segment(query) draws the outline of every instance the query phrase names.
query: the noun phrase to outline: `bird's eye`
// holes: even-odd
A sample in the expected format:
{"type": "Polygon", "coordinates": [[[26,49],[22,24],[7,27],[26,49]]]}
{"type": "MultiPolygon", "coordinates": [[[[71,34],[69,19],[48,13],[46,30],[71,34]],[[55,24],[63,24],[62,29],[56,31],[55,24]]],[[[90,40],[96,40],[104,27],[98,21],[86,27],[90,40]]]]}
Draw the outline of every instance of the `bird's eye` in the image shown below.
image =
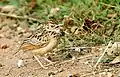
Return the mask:
{"type": "Polygon", "coordinates": [[[51,27],[54,27],[52,24],[51,27]]]}

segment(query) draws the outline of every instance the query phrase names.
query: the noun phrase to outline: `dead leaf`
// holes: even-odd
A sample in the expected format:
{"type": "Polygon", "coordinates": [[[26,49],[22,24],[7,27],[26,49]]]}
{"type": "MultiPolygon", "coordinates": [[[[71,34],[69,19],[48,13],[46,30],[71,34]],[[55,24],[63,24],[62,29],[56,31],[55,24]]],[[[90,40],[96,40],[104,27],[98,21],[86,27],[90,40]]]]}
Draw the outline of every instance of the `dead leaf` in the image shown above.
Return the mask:
{"type": "Polygon", "coordinates": [[[29,8],[34,9],[36,6],[36,0],[31,0],[28,4],[28,6],[29,8]]]}
{"type": "Polygon", "coordinates": [[[95,20],[91,20],[87,18],[84,19],[84,24],[83,29],[87,31],[89,31],[89,29],[94,29],[98,26],[96,25],[93,26],[94,22],[95,23],[97,22],[95,20]]]}
{"type": "Polygon", "coordinates": [[[70,27],[74,25],[74,20],[73,19],[66,15],[65,14],[63,21],[65,29],[66,28],[72,28],[70,27]]]}
{"type": "Polygon", "coordinates": [[[99,32],[102,36],[104,32],[104,26],[100,24],[100,23],[95,20],[91,20],[87,18],[84,19],[84,24],[83,29],[88,32],[95,31],[99,32]]]}

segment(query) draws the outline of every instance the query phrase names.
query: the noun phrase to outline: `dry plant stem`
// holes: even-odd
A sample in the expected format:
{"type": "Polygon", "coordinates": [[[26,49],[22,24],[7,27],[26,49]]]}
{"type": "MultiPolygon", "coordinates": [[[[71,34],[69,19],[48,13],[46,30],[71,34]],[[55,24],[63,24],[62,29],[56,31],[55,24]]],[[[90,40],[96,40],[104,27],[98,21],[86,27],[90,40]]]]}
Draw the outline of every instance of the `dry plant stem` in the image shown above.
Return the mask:
{"type": "Polygon", "coordinates": [[[109,7],[118,8],[118,7],[110,5],[111,4],[106,4],[101,2],[100,4],[104,5],[109,7]]]}
{"type": "Polygon", "coordinates": [[[10,14],[0,13],[1,16],[5,16],[10,17],[21,19],[28,19],[34,21],[35,21],[42,23],[37,19],[26,16],[19,16],[12,14],[10,14]]]}
{"type": "Polygon", "coordinates": [[[108,49],[112,41],[110,41],[103,53],[98,60],[94,67],[95,69],[99,63],[104,55],[108,49]]]}
{"type": "Polygon", "coordinates": [[[108,20],[105,24],[106,24],[114,19],[117,14],[116,12],[112,17],[112,18],[108,20]]]}

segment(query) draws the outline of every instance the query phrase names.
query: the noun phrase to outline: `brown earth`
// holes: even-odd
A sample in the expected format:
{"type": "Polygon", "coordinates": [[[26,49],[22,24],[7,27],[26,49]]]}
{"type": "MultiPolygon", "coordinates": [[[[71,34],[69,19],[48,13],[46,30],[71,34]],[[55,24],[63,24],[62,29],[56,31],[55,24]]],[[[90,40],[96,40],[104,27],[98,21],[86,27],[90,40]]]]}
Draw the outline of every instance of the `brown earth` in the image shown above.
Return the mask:
{"type": "MultiPolygon", "coordinates": [[[[0,32],[0,77],[112,77],[113,74],[114,76],[115,77],[117,77],[114,75],[119,72],[119,64],[117,65],[110,65],[112,66],[102,64],[102,63],[99,64],[96,70],[93,69],[93,67],[95,64],[98,58],[99,52],[93,52],[95,53],[90,52],[86,54],[82,55],[81,56],[78,51],[77,55],[80,55],[78,56],[74,55],[75,58],[76,57],[73,61],[68,61],[72,59],[71,58],[67,59],[59,58],[59,56],[57,60],[52,60],[55,62],[59,62],[53,65],[49,65],[48,68],[49,69],[45,69],[41,68],[37,61],[33,58],[33,55],[29,52],[25,52],[25,53],[21,50],[18,52],[17,52],[22,41],[28,34],[29,36],[29,32],[25,32],[24,31],[25,30],[20,31],[22,29],[16,28],[18,29],[14,28],[16,29],[10,27],[11,24],[9,23],[6,24],[8,25],[1,27],[0,32]],[[21,58],[24,62],[24,66],[18,68],[17,63],[21,58]],[[112,74],[111,76],[109,75],[112,74]],[[24,32],[22,33],[22,31],[24,32]],[[69,62],[66,62],[67,61],[69,62]]],[[[27,27],[23,29],[27,30],[27,27]]],[[[74,53],[73,51],[72,53],[74,53]]],[[[64,54],[60,54],[62,55],[64,54]]],[[[65,56],[61,56],[63,57],[65,56]]],[[[54,57],[52,58],[54,59],[54,57]]],[[[43,60],[42,62],[44,62],[43,60]]]]}

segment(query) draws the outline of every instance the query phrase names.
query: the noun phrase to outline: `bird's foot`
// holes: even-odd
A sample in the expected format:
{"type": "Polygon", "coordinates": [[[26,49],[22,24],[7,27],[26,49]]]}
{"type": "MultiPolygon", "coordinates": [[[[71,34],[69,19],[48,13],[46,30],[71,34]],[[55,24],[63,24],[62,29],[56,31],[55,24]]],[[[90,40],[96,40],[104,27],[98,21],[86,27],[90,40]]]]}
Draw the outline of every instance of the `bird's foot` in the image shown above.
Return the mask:
{"type": "Polygon", "coordinates": [[[44,69],[48,69],[48,67],[45,67],[40,61],[37,57],[37,56],[34,55],[34,57],[42,68],[44,69]]]}

